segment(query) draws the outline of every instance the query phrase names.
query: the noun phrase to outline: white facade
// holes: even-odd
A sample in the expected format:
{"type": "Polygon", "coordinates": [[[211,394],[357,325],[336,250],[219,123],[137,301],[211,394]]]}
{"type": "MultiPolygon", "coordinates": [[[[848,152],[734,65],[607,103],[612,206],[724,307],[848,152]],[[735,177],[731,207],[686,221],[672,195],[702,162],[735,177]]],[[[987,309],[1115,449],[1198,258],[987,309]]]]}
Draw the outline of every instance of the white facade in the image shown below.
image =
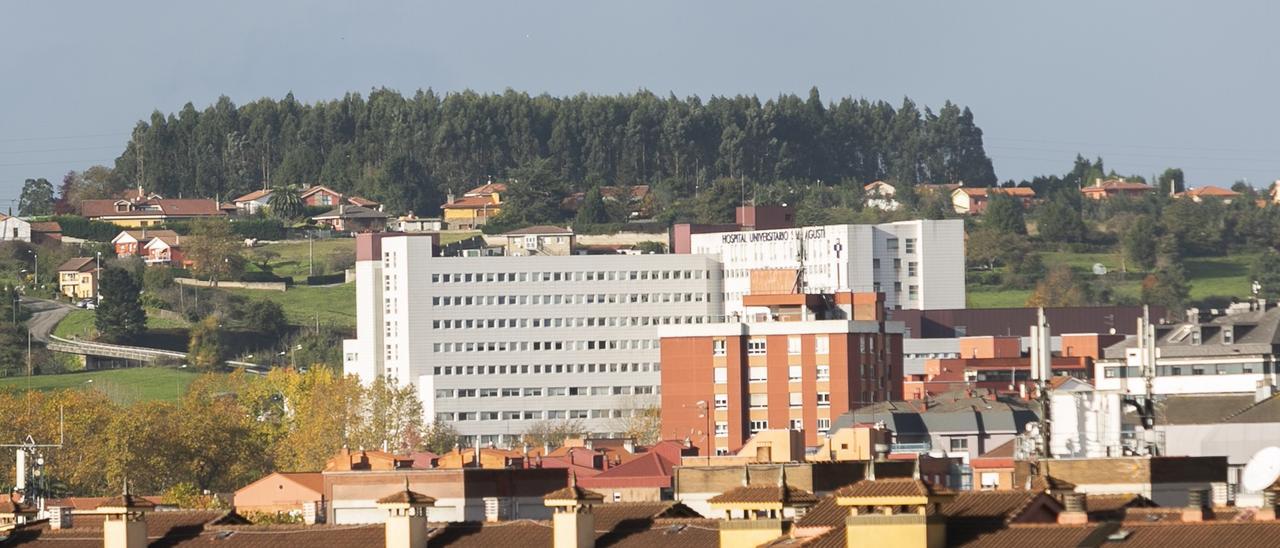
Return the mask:
{"type": "MultiPolygon", "coordinates": [[[[1230,393],[1255,394],[1262,386],[1277,386],[1276,364],[1272,355],[1223,354],[1196,356],[1165,357],[1161,348],[1157,348],[1156,370],[1152,382],[1152,395],[1221,394],[1230,393]]],[[[1125,348],[1125,360],[1099,360],[1095,365],[1095,382],[1098,390],[1111,390],[1133,395],[1145,394],[1146,382],[1142,372],[1140,351],[1136,348],[1125,348]]]]}
{"type": "Polygon", "coordinates": [[[802,268],[803,292],[826,293],[838,291],[868,292],[878,291],[886,294],[886,307],[909,309],[953,309],[966,307],[965,279],[964,230],[962,220],[917,220],[871,225],[837,225],[774,230],[697,234],[691,236],[691,253],[712,255],[723,263],[725,312],[729,316],[746,314],[741,298],[750,291],[750,271],[755,269],[802,268]]]}
{"type": "Polygon", "coordinates": [[[0,223],[0,241],[16,241],[31,242],[31,226],[29,222],[20,218],[11,216],[4,216],[0,223]]]}
{"type": "Polygon", "coordinates": [[[477,436],[480,443],[509,444],[538,420],[575,420],[592,434],[620,433],[633,411],[658,406],[660,377],[657,329],[661,325],[699,324],[717,320],[722,315],[720,266],[713,258],[694,255],[592,255],[513,257],[432,257],[432,237],[394,236],[381,239],[381,260],[362,260],[357,263],[357,339],[344,341],[345,371],[369,382],[381,374],[417,387],[427,417],[449,421],[464,435],[477,436]]]}

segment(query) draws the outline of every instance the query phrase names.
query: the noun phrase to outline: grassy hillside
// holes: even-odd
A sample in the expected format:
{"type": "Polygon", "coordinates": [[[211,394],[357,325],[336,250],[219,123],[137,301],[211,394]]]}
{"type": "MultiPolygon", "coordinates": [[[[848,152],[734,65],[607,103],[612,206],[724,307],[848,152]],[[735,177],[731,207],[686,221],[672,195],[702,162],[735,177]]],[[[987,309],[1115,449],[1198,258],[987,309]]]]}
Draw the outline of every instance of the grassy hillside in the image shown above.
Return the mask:
{"type": "Polygon", "coordinates": [[[228,291],[253,299],[271,300],[279,303],[284,309],[290,323],[305,326],[314,324],[318,319],[321,324],[330,324],[342,327],[354,327],[356,318],[355,283],[334,286],[322,287],[312,287],[297,285],[285,292],[232,289],[228,291]]]}
{"type": "MultiPolygon", "coordinates": [[[[1247,298],[1250,294],[1249,266],[1256,256],[1252,253],[1221,257],[1187,258],[1184,262],[1191,288],[1190,296],[1193,302],[1211,298],[1247,298]]],[[[1107,267],[1109,273],[1104,283],[1111,288],[1116,300],[1120,302],[1136,302],[1140,295],[1142,272],[1124,273],[1119,254],[1052,252],[1042,254],[1046,267],[1064,263],[1085,277],[1094,278],[1092,266],[1099,263],[1107,267]]],[[[1022,307],[1032,292],[1028,289],[1007,289],[971,283],[967,287],[969,308],[1022,307]]]]}
{"type": "Polygon", "coordinates": [[[144,367],[28,377],[16,377],[0,379],[0,389],[27,390],[55,390],[68,389],[99,390],[115,401],[121,403],[158,400],[172,401],[179,398],[199,375],[183,369],[144,367]]]}

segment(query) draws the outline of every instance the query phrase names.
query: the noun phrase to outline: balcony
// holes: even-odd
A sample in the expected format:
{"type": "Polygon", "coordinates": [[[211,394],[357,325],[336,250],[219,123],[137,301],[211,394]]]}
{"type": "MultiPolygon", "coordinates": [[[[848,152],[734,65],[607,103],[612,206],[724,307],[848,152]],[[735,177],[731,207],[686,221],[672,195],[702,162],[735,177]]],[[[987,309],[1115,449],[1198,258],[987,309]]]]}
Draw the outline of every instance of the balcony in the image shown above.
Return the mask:
{"type": "Polygon", "coordinates": [[[891,444],[890,449],[890,453],[928,453],[931,449],[931,442],[927,441],[917,442],[895,443],[891,444]]]}

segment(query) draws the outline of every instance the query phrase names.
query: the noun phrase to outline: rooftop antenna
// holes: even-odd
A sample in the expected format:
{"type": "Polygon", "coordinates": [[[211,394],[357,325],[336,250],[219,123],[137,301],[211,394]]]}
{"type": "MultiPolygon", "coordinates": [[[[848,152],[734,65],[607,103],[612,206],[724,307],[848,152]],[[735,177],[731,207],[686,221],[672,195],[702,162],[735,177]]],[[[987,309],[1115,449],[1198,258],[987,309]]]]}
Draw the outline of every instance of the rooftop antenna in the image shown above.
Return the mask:
{"type": "Polygon", "coordinates": [[[1038,307],[1037,312],[1037,320],[1030,330],[1031,347],[1030,358],[1030,373],[1037,386],[1037,398],[1041,404],[1041,418],[1039,422],[1040,446],[1038,453],[1041,458],[1047,458],[1051,456],[1048,426],[1049,422],[1050,403],[1047,392],[1047,380],[1051,373],[1051,330],[1043,307],[1038,307]]]}

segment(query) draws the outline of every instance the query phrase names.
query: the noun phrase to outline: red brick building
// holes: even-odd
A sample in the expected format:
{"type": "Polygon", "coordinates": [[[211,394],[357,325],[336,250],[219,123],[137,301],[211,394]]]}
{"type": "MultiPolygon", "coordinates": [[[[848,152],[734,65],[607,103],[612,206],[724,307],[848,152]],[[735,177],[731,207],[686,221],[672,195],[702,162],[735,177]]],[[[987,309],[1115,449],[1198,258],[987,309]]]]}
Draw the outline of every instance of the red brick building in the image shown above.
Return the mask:
{"type": "Polygon", "coordinates": [[[703,455],[708,448],[721,455],[738,450],[751,435],[761,430],[787,428],[805,431],[804,445],[816,445],[835,417],[869,402],[900,398],[902,370],[902,324],[884,321],[883,293],[842,293],[831,295],[775,294],[745,296],[747,306],[768,308],[774,321],[675,326],[660,329],[662,382],[661,418],[663,439],[688,439],[703,455]]]}
{"type": "MultiPolygon", "coordinates": [[[[907,400],[915,400],[955,390],[982,389],[995,393],[1011,393],[1024,396],[1035,393],[1034,383],[1030,378],[1030,357],[1022,352],[1021,336],[979,336],[960,338],[960,358],[932,359],[926,361],[924,374],[907,376],[902,379],[902,393],[907,400]]],[[[1061,339],[1061,350],[1053,355],[1050,361],[1051,372],[1056,376],[1068,376],[1087,380],[1091,378],[1094,362],[1106,347],[1124,340],[1124,335],[1082,334],[1062,334],[1061,339]]]]}

